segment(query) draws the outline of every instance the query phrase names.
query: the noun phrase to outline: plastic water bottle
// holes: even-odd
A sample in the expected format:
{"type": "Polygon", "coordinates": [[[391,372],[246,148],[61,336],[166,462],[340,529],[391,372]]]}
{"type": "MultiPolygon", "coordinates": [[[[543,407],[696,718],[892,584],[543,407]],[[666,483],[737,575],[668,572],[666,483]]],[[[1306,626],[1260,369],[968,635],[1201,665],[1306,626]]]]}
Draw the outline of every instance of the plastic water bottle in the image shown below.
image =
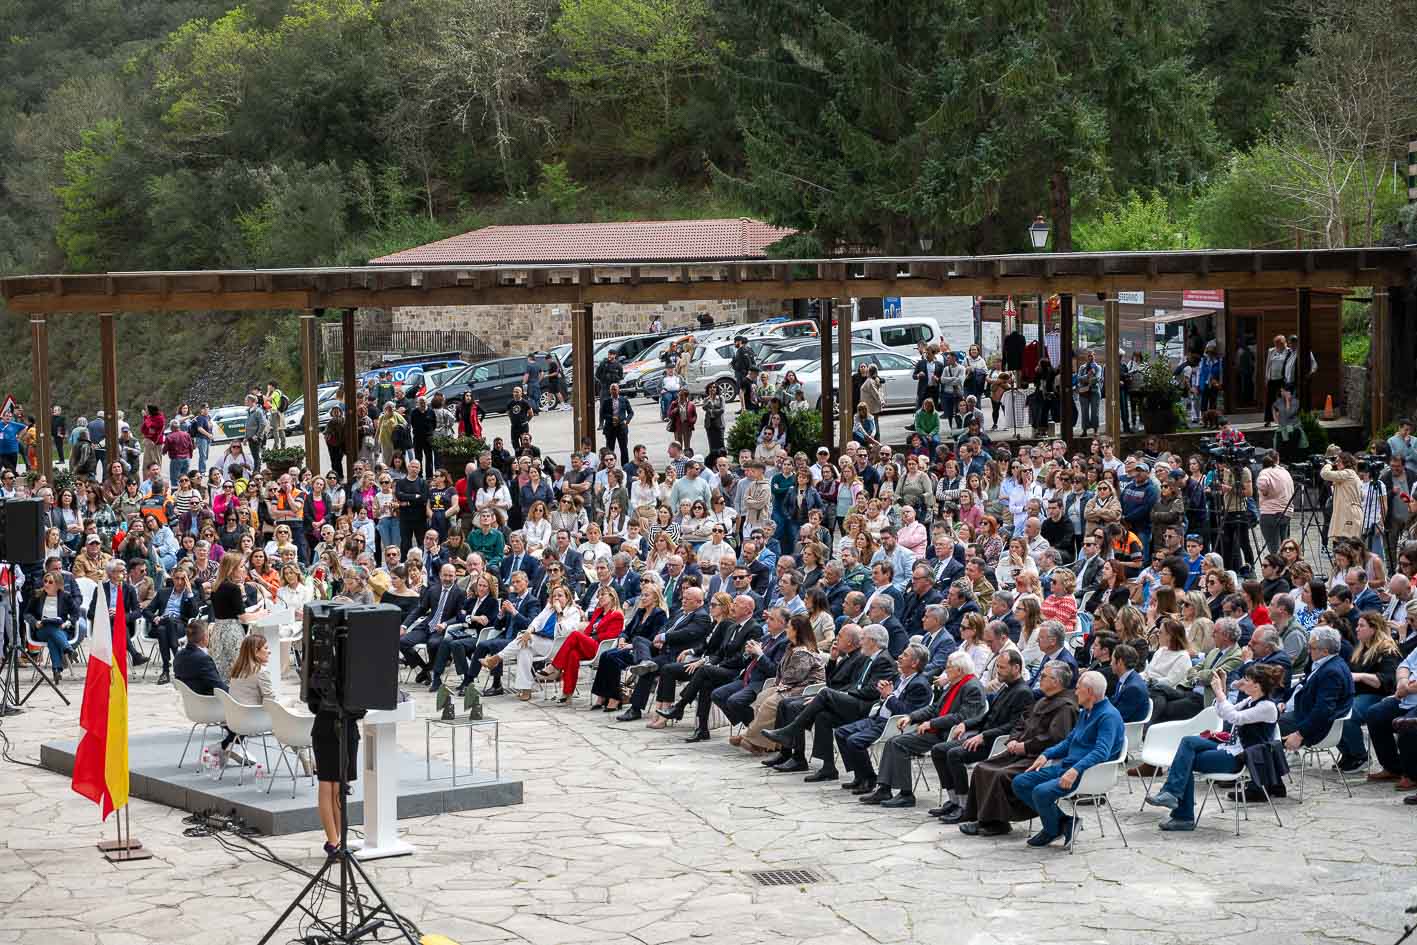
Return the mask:
{"type": "Polygon", "coordinates": [[[265,781],[267,774],[265,767],[262,763],[257,763],[254,768],[254,778],[257,784],[261,784],[265,781]]]}
{"type": "Polygon", "coordinates": [[[221,760],[219,752],[211,751],[209,757],[207,773],[209,779],[214,780],[219,778],[221,771],[221,760]]]}
{"type": "Polygon", "coordinates": [[[200,763],[200,770],[203,775],[209,778],[211,777],[212,757],[212,751],[208,748],[204,748],[202,752],[200,763]]]}

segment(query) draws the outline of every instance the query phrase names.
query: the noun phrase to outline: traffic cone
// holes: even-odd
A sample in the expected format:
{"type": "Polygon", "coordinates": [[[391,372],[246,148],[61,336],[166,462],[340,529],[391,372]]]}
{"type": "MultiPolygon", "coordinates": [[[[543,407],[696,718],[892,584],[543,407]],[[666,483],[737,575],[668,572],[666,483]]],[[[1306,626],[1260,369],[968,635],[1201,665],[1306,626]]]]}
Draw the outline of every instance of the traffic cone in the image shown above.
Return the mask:
{"type": "Polygon", "coordinates": [[[1326,398],[1323,410],[1322,419],[1331,421],[1335,419],[1333,398],[1330,393],[1326,398]]]}

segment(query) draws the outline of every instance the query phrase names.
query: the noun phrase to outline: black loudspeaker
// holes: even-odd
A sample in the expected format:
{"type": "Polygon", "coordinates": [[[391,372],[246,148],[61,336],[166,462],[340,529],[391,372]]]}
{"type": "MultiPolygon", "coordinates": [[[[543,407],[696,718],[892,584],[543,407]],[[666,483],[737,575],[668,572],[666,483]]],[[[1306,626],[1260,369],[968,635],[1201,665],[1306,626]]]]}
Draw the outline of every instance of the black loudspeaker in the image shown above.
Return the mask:
{"type": "Polygon", "coordinates": [[[19,564],[39,564],[43,562],[45,529],[43,523],[44,500],[40,499],[9,499],[0,501],[0,559],[19,564]]]}
{"type": "Polygon", "coordinates": [[[393,710],[398,704],[399,630],[402,611],[391,605],[352,605],[342,608],[347,630],[339,647],[342,682],[340,689],[344,708],[350,711],[377,710],[393,710]]]}

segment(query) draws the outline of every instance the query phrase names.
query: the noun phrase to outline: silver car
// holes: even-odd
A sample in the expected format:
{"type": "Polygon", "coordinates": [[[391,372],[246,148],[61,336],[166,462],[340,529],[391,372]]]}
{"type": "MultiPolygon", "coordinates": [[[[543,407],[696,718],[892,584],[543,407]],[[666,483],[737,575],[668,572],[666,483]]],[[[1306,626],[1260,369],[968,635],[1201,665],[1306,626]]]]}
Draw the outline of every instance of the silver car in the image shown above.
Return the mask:
{"type": "MultiPolygon", "coordinates": [[[[863,352],[853,349],[852,367],[855,374],[863,364],[875,364],[883,384],[883,406],[886,411],[915,410],[916,381],[913,376],[914,360],[888,350],[863,352]]],[[[803,386],[806,402],[817,407],[822,387],[819,360],[794,369],[803,386]]],[[[839,359],[833,358],[833,372],[839,368],[839,359]]]]}

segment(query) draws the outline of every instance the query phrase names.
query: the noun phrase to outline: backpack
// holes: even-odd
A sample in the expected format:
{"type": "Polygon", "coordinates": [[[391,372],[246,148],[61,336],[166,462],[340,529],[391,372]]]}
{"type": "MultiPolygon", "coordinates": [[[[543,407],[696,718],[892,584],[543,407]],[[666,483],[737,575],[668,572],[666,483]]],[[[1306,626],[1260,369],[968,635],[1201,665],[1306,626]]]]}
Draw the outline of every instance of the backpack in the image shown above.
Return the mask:
{"type": "Polygon", "coordinates": [[[405,450],[413,448],[413,442],[411,433],[408,425],[406,423],[396,425],[393,429],[391,438],[394,448],[405,450]]]}

